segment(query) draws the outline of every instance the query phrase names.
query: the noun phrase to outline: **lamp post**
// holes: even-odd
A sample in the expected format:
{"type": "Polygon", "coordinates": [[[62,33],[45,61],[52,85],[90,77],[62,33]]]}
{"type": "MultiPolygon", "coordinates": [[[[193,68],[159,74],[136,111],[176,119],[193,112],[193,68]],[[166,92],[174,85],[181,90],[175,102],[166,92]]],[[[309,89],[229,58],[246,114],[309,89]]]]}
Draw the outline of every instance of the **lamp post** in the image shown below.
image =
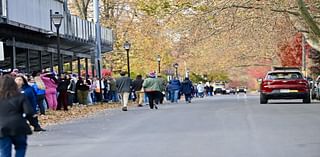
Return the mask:
{"type": "Polygon", "coordinates": [[[129,52],[131,45],[127,40],[124,44],[124,49],[126,50],[127,54],[127,65],[128,73],[128,77],[130,77],[130,63],[129,56],[129,52]]]}
{"type": "Polygon", "coordinates": [[[59,29],[61,25],[63,17],[63,15],[61,14],[58,13],[60,12],[55,12],[55,13],[51,15],[51,18],[53,23],[56,28],[57,32],[57,47],[58,63],[58,75],[60,78],[62,71],[62,67],[63,69],[61,62],[60,46],[60,36],[59,29]]]}
{"type": "Polygon", "coordinates": [[[179,67],[178,63],[175,63],[174,66],[176,73],[176,77],[178,80],[178,65],[179,67]]]}
{"type": "Polygon", "coordinates": [[[160,74],[161,69],[160,64],[161,60],[161,56],[159,55],[157,56],[158,68],[158,73],[160,74]]]}

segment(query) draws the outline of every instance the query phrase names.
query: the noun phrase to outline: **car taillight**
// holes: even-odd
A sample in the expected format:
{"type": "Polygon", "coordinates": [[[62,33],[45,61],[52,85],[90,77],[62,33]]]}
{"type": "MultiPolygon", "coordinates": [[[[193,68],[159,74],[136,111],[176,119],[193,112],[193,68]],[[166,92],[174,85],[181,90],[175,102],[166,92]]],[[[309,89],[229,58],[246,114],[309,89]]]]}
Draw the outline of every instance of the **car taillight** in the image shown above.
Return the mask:
{"type": "Polygon", "coordinates": [[[264,86],[262,87],[270,85],[272,81],[266,80],[262,82],[262,86],[264,86]]]}

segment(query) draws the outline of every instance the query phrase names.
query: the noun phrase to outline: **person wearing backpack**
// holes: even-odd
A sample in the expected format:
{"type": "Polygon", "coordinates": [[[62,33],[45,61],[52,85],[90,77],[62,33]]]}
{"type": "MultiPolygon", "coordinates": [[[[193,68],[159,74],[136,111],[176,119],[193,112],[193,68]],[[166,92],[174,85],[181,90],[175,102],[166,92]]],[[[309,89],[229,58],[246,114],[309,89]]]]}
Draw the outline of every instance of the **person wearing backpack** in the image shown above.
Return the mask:
{"type": "Polygon", "coordinates": [[[143,81],[142,76],[143,75],[137,75],[136,79],[133,81],[132,85],[132,89],[136,92],[135,94],[137,98],[138,107],[142,107],[143,106],[142,103],[143,105],[144,92],[142,87],[144,79],[143,81]]]}
{"type": "Polygon", "coordinates": [[[43,82],[40,77],[40,73],[37,73],[37,74],[33,76],[34,77],[29,79],[31,80],[28,80],[30,84],[35,90],[37,95],[36,94],[37,99],[37,103],[40,111],[40,115],[45,115],[45,105],[44,107],[45,93],[46,91],[45,90],[46,88],[43,82]]]}

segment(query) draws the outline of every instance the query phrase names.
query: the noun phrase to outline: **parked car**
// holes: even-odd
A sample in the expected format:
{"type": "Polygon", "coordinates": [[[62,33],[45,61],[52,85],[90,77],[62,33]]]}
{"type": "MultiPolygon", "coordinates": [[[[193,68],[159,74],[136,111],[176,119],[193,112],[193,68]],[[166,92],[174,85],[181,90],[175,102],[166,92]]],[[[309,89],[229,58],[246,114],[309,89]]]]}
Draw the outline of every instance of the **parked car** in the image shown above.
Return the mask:
{"type": "Polygon", "coordinates": [[[216,83],[212,86],[214,87],[213,91],[214,89],[213,93],[214,91],[214,95],[219,94],[225,94],[226,93],[225,84],[223,83],[216,83]]]}
{"type": "Polygon", "coordinates": [[[230,94],[234,94],[235,96],[236,92],[236,89],[234,88],[230,88],[230,94]]]}
{"type": "Polygon", "coordinates": [[[305,103],[309,103],[311,102],[310,93],[309,82],[303,76],[301,72],[298,68],[282,67],[281,68],[277,68],[267,73],[264,79],[262,79],[260,89],[260,103],[263,104],[267,104],[269,99],[302,99],[304,104],[305,103]]]}
{"type": "Polygon", "coordinates": [[[231,91],[230,88],[228,88],[225,90],[225,94],[230,94],[231,91]]]}
{"type": "Polygon", "coordinates": [[[237,94],[242,93],[246,93],[247,92],[247,88],[245,86],[241,86],[237,88],[237,94]]]}
{"type": "Polygon", "coordinates": [[[225,89],[223,88],[217,87],[219,88],[215,88],[214,91],[214,95],[221,94],[225,94],[225,89]]]}

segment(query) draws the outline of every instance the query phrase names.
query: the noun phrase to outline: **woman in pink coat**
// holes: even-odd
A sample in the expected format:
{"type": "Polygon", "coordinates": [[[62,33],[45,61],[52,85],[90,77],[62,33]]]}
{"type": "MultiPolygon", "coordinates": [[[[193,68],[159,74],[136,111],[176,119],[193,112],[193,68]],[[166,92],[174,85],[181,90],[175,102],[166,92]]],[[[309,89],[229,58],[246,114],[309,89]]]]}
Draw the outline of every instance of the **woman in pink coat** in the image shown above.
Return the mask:
{"type": "Polygon", "coordinates": [[[48,74],[43,74],[40,76],[44,83],[46,87],[46,92],[45,96],[49,107],[49,109],[56,110],[57,108],[57,80],[54,75],[55,74],[48,73],[50,74],[46,73],[48,74]]]}

